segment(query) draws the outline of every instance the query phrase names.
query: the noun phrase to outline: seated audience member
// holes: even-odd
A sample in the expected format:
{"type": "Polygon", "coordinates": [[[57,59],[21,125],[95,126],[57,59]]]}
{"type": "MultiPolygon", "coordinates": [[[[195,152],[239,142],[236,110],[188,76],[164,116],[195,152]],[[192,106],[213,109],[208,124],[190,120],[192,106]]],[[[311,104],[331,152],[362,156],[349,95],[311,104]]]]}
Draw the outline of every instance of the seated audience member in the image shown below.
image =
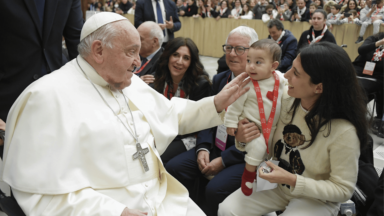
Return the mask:
{"type": "Polygon", "coordinates": [[[331,29],[333,28],[332,24],[333,25],[337,24],[336,25],[340,24],[340,18],[341,14],[339,13],[340,11],[341,6],[337,4],[330,6],[332,12],[327,15],[327,19],[326,23],[329,28],[331,29]]]}
{"type": "Polygon", "coordinates": [[[383,23],[384,13],[384,9],[383,4],[384,0],[377,0],[377,5],[372,5],[372,0],[367,0],[365,9],[361,10],[360,14],[361,26],[362,24],[360,31],[359,36],[356,42],[354,43],[359,43],[363,41],[363,37],[368,26],[369,25],[373,24],[373,34],[374,34],[378,33],[380,28],[380,24],[383,23]]]}
{"type": "Polygon", "coordinates": [[[159,59],[163,52],[162,44],[164,40],[163,32],[158,24],[152,21],[146,21],[140,25],[137,29],[140,35],[141,43],[140,55],[141,61],[141,65],[134,73],[140,77],[145,83],[149,84],[154,82],[154,77],[153,73],[157,70],[156,66],[159,59]]]}
{"type": "Polygon", "coordinates": [[[242,11],[242,6],[244,5],[242,5],[240,0],[235,0],[235,7],[231,10],[231,14],[227,17],[232,18],[237,18],[241,15],[242,11]]]}
{"type": "Polygon", "coordinates": [[[192,17],[196,18],[201,17],[202,17],[203,13],[205,14],[206,13],[206,9],[204,3],[204,1],[202,0],[197,0],[197,14],[193,15],[192,17]]]}
{"type": "Polygon", "coordinates": [[[374,125],[373,132],[377,134],[380,127],[381,120],[383,116],[383,82],[384,60],[383,61],[384,53],[384,31],[371,36],[370,35],[358,49],[359,55],[354,61],[353,64],[357,74],[359,82],[365,91],[368,99],[367,103],[373,99],[373,93],[377,94],[376,95],[376,111],[377,115],[375,118],[374,122],[378,122],[377,125],[374,125]],[[365,70],[366,64],[375,64],[373,71],[369,70],[365,70]],[[369,78],[377,79],[375,81],[369,78]]]}
{"type": "Polygon", "coordinates": [[[228,16],[229,16],[231,12],[231,8],[227,6],[229,5],[227,0],[223,0],[221,3],[221,6],[216,6],[216,8],[214,16],[217,19],[215,20],[219,20],[221,18],[228,18],[228,16]]]}
{"type": "Polygon", "coordinates": [[[281,5],[280,6],[278,9],[278,14],[276,18],[277,19],[279,19],[281,21],[290,21],[290,17],[292,16],[292,12],[289,8],[287,4],[288,3],[285,3],[281,5]]]}
{"type": "Polygon", "coordinates": [[[256,5],[256,0],[251,0],[250,2],[250,6],[252,10],[256,5]]]}
{"type": "Polygon", "coordinates": [[[284,26],[283,23],[276,19],[272,19],[274,20],[270,20],[267,26],[268,28],[269,34],[268,39],[272,39],[278,43],[281,48],[282,52],[281,53],[281,60],[279,65],[277,69],[278,70],[283,73],[284,73],[290,69],[293,61],[296,56],[297,40],[293,34],[288,30],[284,30],[284,26]]]}
{"type": "Polygon", "coordinates": [[[317,5],[317,9],[323,9],[324,5],[323,6],[323,1],[321,0],[316,0],[313,2],[317,5]]]}
{"type": "MultiPolygon", "coordinates": [[[[302,50],[299,56],[294,60],[292,68],[285,75],[289,84],[287,99],[283,100],[280,117],[273,139],[273,144],[268,158],[279,161],[279,166],[269,161],[265,162],[273,170],[268,174],[259,168],[259,177],[267,181],[278,184],[277,188],[256,192],[246,198],[239,189],[229,196],[219,206],[218,216],[239,215],[261,215],[278,210],[285,210],[282,215],[293,216],[334,216],[338,213],[340,203],[350,199],[354,191],[357,180],[360,149],[364,149],[368,142],[369,138],[368,132],[367,111],[362,90],[359,88],[350,58],[344,50],[335,44],[322,42],[302,50]]],[[[244,142],[244,138],[236,137],[237,141],[244,142]]]]}
{"type": "Polygon", "coordinates": [[[244,4],[243,7],[242,14],[241,12],[240,16],[235,19],[253,19],[253,12],[249,9],[251,8],[249,4],[244,4]]]}
{"type": "Polygon", "coordinates": [[[333,35],[328,29],[326,23],[326,13],[325,11],[321,9],[317,9],[314,13],[312,19],[311,26],[309,30],[303,32],[299,40],[297,49],[297,53],[299,53],[301,49],[302,49],[307,46],[317,43],[321,41],[322,42],[326,41],[328,42],[335,43],[336,45],[336,41],[333,35]]]}
{"type": "Polygon", "coordinates": [[[266,0],[261,0],[252,10],[254,15],[254,19],[260,19],[261,21],[263,14],[267,13],[266,12],[266,6],[268,5],[268,1],[266,0]]]}
{"type": "Polygon", "coordinates": [[[248,3],[249,5],[249,0],[241,0],[241,4],[244,5],[248,3]]]}
{"type": "Polygon", "coordinates": [[[198,12],[198,7],[196,5],[196,1],[194,0],[187,0],[188,5],[186,9],[184,10],[186,11],[181,11],[178,13],[182,16],[188,17],[192,17],[192,16],[197,14],[198,12]]]}
{"type": "Polygon", "coordinates": [[[303,0],[297,0],[297,6],[296,10],[292,13],[294,13],[291,18],[291,21],[301,21],[299,22],[309,21],[309,7],[308,9],[305,5],[305,1],[303,0]]]}
{"type": "Polygon", "coordinates": [[[361,10],[365,8],[366,4],[366,1],[362,0],[359,2],[359,6],[361,10]]]}
{"type": "Polygon", "coordinates": [[[132,3],[127,0],[121,0],[121,4],[120,2],[119,7],[120,10],[116,11],[116,13],[121,14],[127,14],[129,10],[132,6],[132,3]]]}
{"type": "Polygon", "coordinates": [[[359,21],[358,14],[359,13],[355,10],[349,10],[347,14],[346,12],[345,15],[349,14],[348,15],[348,17],[346,17],[340,21],[342,22],[340,23],[347,23],[351,24],[356,23],[359,21]]]}
{"type": "MultiPolygon", "coordinates": [[[[324,9],[328,15],[329,14],[331,13],[331,6],[337,5],[334,1],[330,0],[331,1],[327,1],[324,5],[324,9]]],[[[340,7],[341,9],[341,6],[340,7]]]]}
{"type": "Polygon", "coordinates": [[[266,6],[266,12],[264,15],[263,13],[262,20],[265,24],[266,23],[270,20],[273,19],[275,19],[278,13],[275,9],[274,11],[274,6],[270,4],[266,6]]]}
{"type": "Polygon", "coordinates": [[[309,17],[310,17],[309,22],[311,22],[312,16],[315,10],[319,8],[316,7],[318,7],[315,3],[311,3],[309,9],[310,12],[309,17]]]}
{"type": "Polygon", "coordinates": [[[184,3],[183,0],[177,0],[176,3],[177,10],[179,15],[180,15],[180,11],[185,11],[187,7],[185,5],[184,7],[184,3]]]}
{"type": "Polygon", "coordinates": [[[133,4],[133,6],[129,9],[128,14],[134,14],[135,12],[136,5],[136,1],[134,1],[133,4]]]}
{"type": "MultiPolygon", "coordinates": [[[[214,176],[206,186],[205,191],[206,204],[203,210],[208,216],[213,216],[217,215],[218,206],[229,194],[241,187],[241,178],[245,165],[243,153],[236,149],[233,136],[229,136],[222,142],[216,141],[217,130],[225,131],[222,126],[209,129],[210,138],[201,143],[191,150],[177,156],[168,162],[166,166],[167,171],[186,187],[191,194],[194,188],[194,181],[201,176],[214,176]]],[[[254,29],[243,26],[239,26],[230,32],[223,49],[226,53],[226,60],[230,70],[216,75],[213,79],[213,95],[218,93],[226,83],[233,79],[241,73],[245,71],[248,49],[252,43],[259,39],[254,29]]],[[[252,123],[246,123],[246,120],[241,122],[254,130],[258,127],[252,123]]],[[[257,134],[250,137],[252,139],[258,137],[257,134]]]]}
{"type": "Polygon", "coordinates": [[[344,11],[341,12],[342,14],[340,18],[341,20],[345,18],[350,15],[349,11],[351,10],[354,10],[358,12],[359,13],[360,13],[360,9],[358,7],[356,0],[349,0],[347,5],[345,7],[344,11]]]}
{"type": "Polygon", "coordinates": [[[207,0],[205,5],[203,0],[200,0],[199,5],[198,14],[193,17],[196,17],[209,18],[213,17],[214,12],[213,5],[211,0],[207,0]]]}
{"type": "MultiPolygon", "coordinates": [[[[155,75],[155,81],[151,86],[158,92],[171,100],[172,97],[178,97],[196,101],[206,97],[211,96],[211,83],[209,79],[209,75],[204,71],[204,67],[200,61],[198,48],[190,38],[185,38],[179,37],[170,41],[167,45],[157,64],[155,75]]],[[[201,140],[199,136],[203,136],[207,134],[200,135],[201,131],[196,133],[184,135],[178,135],[170,144],[161,156],[162,161],[166,165],[170,159],[182,153],[195,148],[196,144],[201,140]]],[[[202,139],[206,139],[204,136],[202,139]]]]}
{"type": "Polygon", "coordinates": [[[286,1],[288,6],[291,11],[293,11],[297,8],[296,1],[292,0],[288,0],[286,1]]]}

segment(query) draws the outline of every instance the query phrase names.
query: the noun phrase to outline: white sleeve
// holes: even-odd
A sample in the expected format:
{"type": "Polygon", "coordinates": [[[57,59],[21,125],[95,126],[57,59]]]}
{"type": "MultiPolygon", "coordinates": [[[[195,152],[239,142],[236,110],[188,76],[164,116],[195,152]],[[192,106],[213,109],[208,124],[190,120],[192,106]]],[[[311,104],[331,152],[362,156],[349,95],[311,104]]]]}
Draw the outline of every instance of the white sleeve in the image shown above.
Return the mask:
{"type": "Polygon", "coordinates": [[[253,17],[253,12],[251,11],[249,11],[248,14],[241,16],[239,17],[242,19],[252,19],[253,17]]]}
{"type": "Polygon", "coordinates": [[[231,11],[231,15],[235,17],[236,15],[236,9],[232,9],[231,11]]]}
{"type": "Polygon", "coordinates": [[[262,17],[262,21],[265,23],[269,21],[270,19],[269,15],[267,14],[263,14],[262,17]]]}
{"type": "MultiPolygon", "coordinates": [[[[244,94],[239,98],[231,105],[229,106],[225,115],[224,125],[227,127],[234,128],[238,128],[238,126],[239,118],[244,109],[244,105],[247,99],[249,90],[248,92],[244,94]]],[[[249,85],[248,83],[247,87],[249,85]]]]}
{"type": "Polygon", "coordinates": [[[32,194],[12,189],[14,195],[18,203],[26,215],[31,216],[44,216],[67,215],[76,215],[99,216],[103,216],[107,215],[114,216],[120,216],[126,206],[109,197],[97,192],[90,188],[85,189],[67,194],[57,195],[32,194]]]}

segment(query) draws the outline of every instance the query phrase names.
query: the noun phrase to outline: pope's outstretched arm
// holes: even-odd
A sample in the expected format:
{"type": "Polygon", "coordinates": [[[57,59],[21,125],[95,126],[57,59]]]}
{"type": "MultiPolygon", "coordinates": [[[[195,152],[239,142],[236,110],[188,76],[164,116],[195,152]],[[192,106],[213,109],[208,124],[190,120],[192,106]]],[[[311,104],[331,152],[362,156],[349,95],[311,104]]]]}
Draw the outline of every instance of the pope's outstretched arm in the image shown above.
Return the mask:
{"type": "Polygon", "coordinates": [[[246,84],[250,82],[250,79],[249,79],[245,81],[243,80],[248,77],[247,73],[243,72],[243,73],[239,75],[224,87],[214,98],[214,102],[217,112],[221,112],[222,111],[227,107],[229,106],[238,99],[238,98],[249,90],[249,87],[243,88],[247,85],[246,84]]]}

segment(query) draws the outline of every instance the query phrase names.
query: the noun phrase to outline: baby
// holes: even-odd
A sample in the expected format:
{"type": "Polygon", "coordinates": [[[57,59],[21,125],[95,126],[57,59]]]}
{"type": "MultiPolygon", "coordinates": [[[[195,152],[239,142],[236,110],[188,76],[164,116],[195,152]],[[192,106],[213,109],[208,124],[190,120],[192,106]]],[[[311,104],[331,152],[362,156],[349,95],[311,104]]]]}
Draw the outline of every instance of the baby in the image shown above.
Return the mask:
{"type": "Polygon", "coordinates": [[[245,159],[246,165],[242,177],[241,190],[247,196],[251,195],[253,190],[253,183],[255,179],[257,166],[263,161],[265,155],[268,150],[268,143],[272,141],[270,134],[273,135],[279,118],[281,105],[281,97],[286,87],[286,81],[282,73],[276,70],[279,64],[281,56],[281,49],[277,43],[270,39],[263,39],[252,44],[247,55],[246,71],[252,80],[248,85],[251,89],[239,98],[236,102],[229,106],[226,114],[224,123],[227,128],[227,133],[234,136],[239,121],[245,118],[255,123],[260,127],[261,125],[263,135],[246,144],[236,142],[236,147],[241,151],[246,151],[245,159]]]}

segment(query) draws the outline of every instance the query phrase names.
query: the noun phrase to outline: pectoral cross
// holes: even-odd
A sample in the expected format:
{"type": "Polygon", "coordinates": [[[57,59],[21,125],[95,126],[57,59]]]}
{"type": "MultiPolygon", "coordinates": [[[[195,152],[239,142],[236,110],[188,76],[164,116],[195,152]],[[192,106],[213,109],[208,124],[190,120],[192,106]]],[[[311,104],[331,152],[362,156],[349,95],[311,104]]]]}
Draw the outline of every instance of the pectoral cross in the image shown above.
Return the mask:
{"type": "Polygon", "coordinates": [[[143,167],[145,171],[145,172],[149,171],[149,168],[147,162],[145,158],[145,153],[146,155],[149,151],[149,149],[147,148],[142,149],[141,145],[139,144],[141,143],[137,143],[136,145],[137,151],[133,156],[133,159],[135,159],[139,158],[143,167]]]}

